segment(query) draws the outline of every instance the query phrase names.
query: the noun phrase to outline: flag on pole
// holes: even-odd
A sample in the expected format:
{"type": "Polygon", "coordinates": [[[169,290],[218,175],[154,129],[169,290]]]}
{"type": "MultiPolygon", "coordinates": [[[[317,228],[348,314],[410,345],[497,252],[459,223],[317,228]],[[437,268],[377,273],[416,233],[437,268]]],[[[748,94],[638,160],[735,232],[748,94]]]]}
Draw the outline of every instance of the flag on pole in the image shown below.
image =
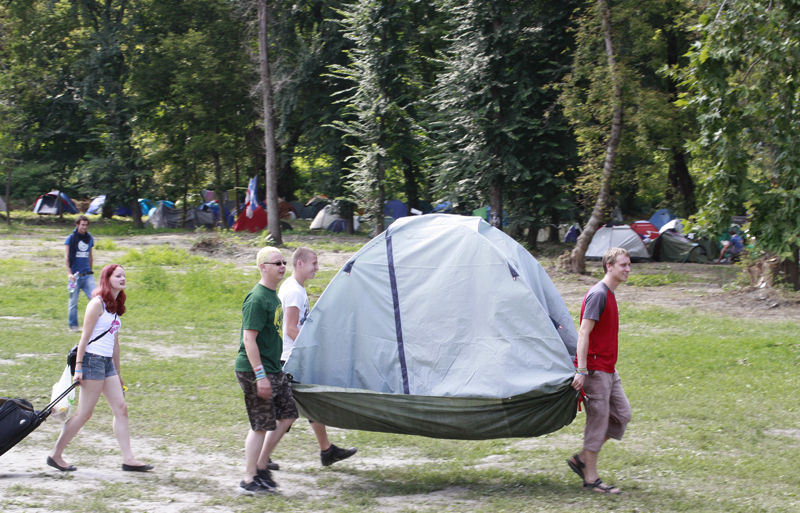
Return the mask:
{"type": "Polygon", "coordinates": [[[247,217],[252,219],[254,210],[257,203],[256,191],[257,183],[257,176],[250,179],[246,196],[246,213],[247,217]]]}

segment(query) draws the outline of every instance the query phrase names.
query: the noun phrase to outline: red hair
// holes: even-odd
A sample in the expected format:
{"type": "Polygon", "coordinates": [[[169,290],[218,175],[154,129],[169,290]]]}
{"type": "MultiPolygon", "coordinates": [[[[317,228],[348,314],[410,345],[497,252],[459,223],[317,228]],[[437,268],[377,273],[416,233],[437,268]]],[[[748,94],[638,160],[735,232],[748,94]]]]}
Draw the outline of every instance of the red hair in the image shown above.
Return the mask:
{"type": "Polygon", "coordinates": [[[100,281],[99,285],[93,292],[94,297],[100,297],[104,303],[107,311],[121,316],[126,312],[125,304],[126,296],[124,290],[119,292],[116,298],[115,298],[109,281],[110,277],[118,267],[122,267],[118,264],[108,264],[102,270],[100,276],[100,281]]]}

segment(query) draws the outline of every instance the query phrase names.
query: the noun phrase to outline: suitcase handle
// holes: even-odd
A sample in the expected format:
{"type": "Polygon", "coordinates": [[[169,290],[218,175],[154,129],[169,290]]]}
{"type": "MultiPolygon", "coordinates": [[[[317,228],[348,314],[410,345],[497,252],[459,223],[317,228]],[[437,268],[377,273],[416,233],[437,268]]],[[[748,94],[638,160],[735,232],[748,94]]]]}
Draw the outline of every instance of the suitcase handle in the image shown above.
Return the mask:
{"type": "Polygon", "coordinates": [[[74,381],[70,386],[55,399],[42,410],[37,413],[41,422],[49,416],[51,412],[53,407],[71,392],[75,387],[79,386],[79,381],[74,381]]]}

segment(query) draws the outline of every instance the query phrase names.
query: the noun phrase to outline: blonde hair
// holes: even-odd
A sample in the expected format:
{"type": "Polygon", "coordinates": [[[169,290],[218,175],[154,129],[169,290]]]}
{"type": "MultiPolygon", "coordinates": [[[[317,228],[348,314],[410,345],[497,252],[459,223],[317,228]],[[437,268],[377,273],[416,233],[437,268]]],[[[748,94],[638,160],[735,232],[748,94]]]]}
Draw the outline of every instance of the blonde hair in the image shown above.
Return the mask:
{"type": "Polygon", "coordinates": [[[623,248],[617,247],[614,247],[607,249],[602,258],[603,269],[606,273],[609,266],[613,265],[618,257],[624,255],[630,258],[627,250],[623,248]]]}
{"type": "Polygon", "coordinates": [[[268,262],[271,255],[276,254],[282,258],[282,254],[281,254],[280,250],[274,247],[268,247],[263,248],[257,253],[256,260],[257,265],[268,262]]]}
{"type": "Polygon", "coordinates": [[[316,254],[312,249],[305,247],[299,247],[293,252],[292,259],[292,264],[295,269],[297,265],[297,262],[301,260],[305,262],[311,257],[316,254]]]}

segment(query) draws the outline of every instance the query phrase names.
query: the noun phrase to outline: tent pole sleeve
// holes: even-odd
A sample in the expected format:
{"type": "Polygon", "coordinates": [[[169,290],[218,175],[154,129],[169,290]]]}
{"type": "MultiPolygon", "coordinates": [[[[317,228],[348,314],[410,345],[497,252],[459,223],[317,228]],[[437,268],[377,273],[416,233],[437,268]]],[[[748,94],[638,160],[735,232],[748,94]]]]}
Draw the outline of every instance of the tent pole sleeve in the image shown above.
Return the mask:
{"type": "Polygon", "coordinates": [[[399,364],[400,362],[403,385],[403,390],[405,394],[410,394],[407,366],[404,351],[404,345],[397,284],[394,263],[392,247],[392,239],[387,229],[387,233],[385,238],[386,242],[388,267],[393,304],[398,352],[399,364]]]}

